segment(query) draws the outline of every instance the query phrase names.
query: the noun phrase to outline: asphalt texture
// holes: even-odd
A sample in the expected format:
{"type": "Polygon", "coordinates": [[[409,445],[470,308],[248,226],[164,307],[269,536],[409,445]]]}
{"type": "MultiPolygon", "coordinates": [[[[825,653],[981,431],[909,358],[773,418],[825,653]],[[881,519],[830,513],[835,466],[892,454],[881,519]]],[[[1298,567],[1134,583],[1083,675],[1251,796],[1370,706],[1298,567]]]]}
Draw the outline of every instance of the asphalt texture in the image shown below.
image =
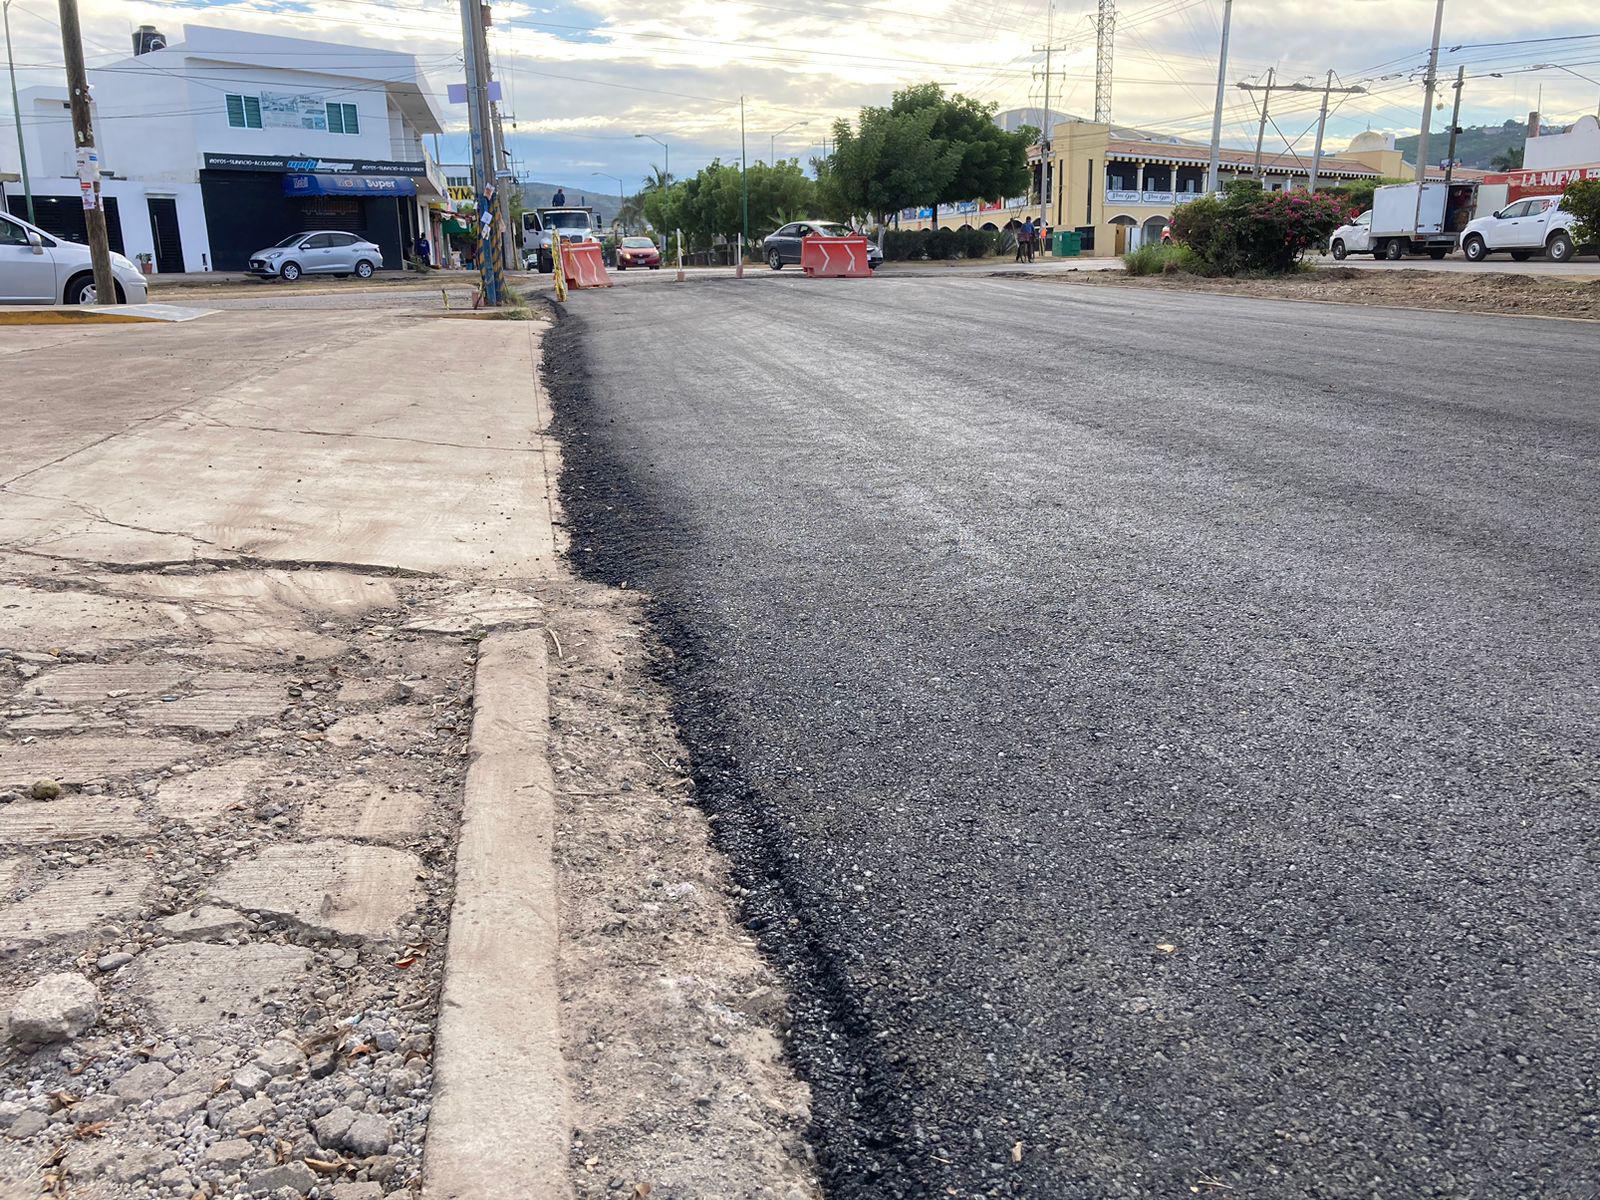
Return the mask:
{"type": "Polygon", "coordinates": [[[746,916],[794,986],[793,1056],[814,1090],[816,1146],[832,1198],[873,1197],[1588,1197],[1600,1189],[1600,960],[1596,799],[1600,796],[1600,345],[1592,324],[1302,304],[971,277],[816,281],[784,276],[576,295],[546,352],[566,458],[565,503],[584,570],[650,592],[698,785],[749,898],[746,916]]]}

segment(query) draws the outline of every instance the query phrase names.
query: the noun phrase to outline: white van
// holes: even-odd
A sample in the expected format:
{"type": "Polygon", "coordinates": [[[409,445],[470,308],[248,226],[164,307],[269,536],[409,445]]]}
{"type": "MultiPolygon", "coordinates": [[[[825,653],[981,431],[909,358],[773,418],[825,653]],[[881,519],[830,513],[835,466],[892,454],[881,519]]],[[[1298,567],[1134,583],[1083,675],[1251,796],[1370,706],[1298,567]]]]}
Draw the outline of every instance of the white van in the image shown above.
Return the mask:
{"type": "MultiPolygon", "coordinates": [[[[22,220],[0,212],[0,303],[91,305],[96,299],[89,247],[57,239],[22,220]]],[[[143,273],[126,257],[115,253],[110,255],[118,303],[146,303],[149,287],[143,273]]]]}

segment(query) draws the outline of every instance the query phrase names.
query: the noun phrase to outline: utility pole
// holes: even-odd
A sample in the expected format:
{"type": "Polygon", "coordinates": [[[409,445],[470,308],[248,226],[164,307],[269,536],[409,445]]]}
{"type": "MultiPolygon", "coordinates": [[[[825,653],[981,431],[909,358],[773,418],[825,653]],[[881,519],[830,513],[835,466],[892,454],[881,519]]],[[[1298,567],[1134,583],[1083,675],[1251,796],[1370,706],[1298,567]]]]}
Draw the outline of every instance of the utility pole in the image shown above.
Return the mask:
{"type": "Polygon", "coordinates": [[[1232,0],[1225,0],[1222,25],[1216,95],[1213,119],[1210,159],[1207,178],[1207,191],[1213,193],[1218,190],[1220,182],[1220,151],[1231,17],[1232,0]]]}
{"type": "Polygon", "coordinates": [[[1095,123],[1108,125],[1112,122],[1111,112],[1113,71],[1112,67],[1116,18],[1115,0],[1099,0],[1096,27],[1096,56],[1095,123]]]}
{"type": "MultiPolygon", "coordinates": [[[[1425,86],[1425,97],[1417,151],[1416,180],[1419,184],[1424,183],[1426,179],[1432,112],[1437,82],[1437,69],[1445,1],[1438,0],[1425,86]]],[[[1421,193],[1419,188],[1418,203],[1420,209],[1421,193]]]]}
{"type": "Polygon", "coordinates": [[[1417,153],[1416,176],[1416,199],[1412,231],[1414,235],[1420,225],[1421,208],[1426,185],[1427,167],[1433,105],[1437,82],[1437,69],[1445,1],[1438,0],[1425,86],[1425,95],[1417,153]]]}
{"type": "Polygon", "coordinates": [[[1455,94],[1450,129],[1450,136],[1445,166],[1445,186],[1449,186],[1453,178],[1457,138],[1460,132],[1459,119],[1464,81],[1464,66],[1460,66],[1454,86],[1455,94]]]}
{"type": "Polygon", "coordinates": [[[37,224],[26,155],[9,25],[9,8],[12,0],[0,0],[0,20],[3,20],[15,126],[21,176],[29,223],[37,224]]]}
{"type": "Polygon", "coordinates": [[[78,173],[91,258],[97,305],[111,305],[118,302],[111,267],[105,214],[101,192],[99,159],[95,146],[89,90],[84,61],[77,0],[59,0],[59,14],[78,173]]]}
{"type": "Polygon", "coordinates": [[[482,20],[479,0],[460,0],[466,88],[468,101],[469,139],[472,181],[477,198],[477,210],[480,222],[477,261],[480,277],[480,291],[485,301],[495,304],[498,300],[494,263],[490,263],[488,231],[485,227],[488,213],[492,171],[488,165],[484,96],[485,91],[478,50],[478,33],[482,20]]]}
{"type": "MultiPolygon", "coordinates": [[[[1268,118],[1268,110],[1275,77],[1275,68],[1269,68],[1262,101],[1257,143],[1255,149],[1253,175],[1257,182],[1263,181],[1263,161],[1262,156],[1265,130],[1268,118]]],[[[1242,90],[1251,91],[1255,90],[1255,85],[1239,84],[1242,90]]]]}
{"type": "Polygon", "coordinates": [[[1360,86],[1347,88],[1334,89],[1332,85],[1334,71],[1330,69],[1324,88],[1312,166],[1309,181],[1309,190],[1315,191],[1320,171],[1320,165],[1326,124],[1329,113],[1329,102],[1332,94],[1365,94],[1366,89],[1360,86]]]}
{"type": "Polygon", "coordinates": [[[1040,144],[1039,208],[1041,225],[1047,227],[1051,225],[1048,199],[1053,175],[1052,154],[1054,120],[1051,109],[1052,58],[1054,51],[1066,48],[1053,46],[1053,2],[1048,6],[1046,44],[1032,48],[1035,53],[1041,52],[1045,54],[1043,110],[1040,144]]]}
{"type": "Polygon", "coordinates": [[[741,185],[742,237],[744,246],[749,244],[749,220],[745,116],[745,97],[741,94],[740,103],[741,137],[741,185]]]}

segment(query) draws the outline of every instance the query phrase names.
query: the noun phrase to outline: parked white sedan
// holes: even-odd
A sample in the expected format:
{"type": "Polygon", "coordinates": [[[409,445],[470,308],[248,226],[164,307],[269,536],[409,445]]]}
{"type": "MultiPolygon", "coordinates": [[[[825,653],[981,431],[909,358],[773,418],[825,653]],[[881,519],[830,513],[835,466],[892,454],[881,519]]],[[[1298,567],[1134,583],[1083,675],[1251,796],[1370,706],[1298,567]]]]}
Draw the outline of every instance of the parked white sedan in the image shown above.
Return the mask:
{"type": "MultiPolygon", "coordinates": [[[[25,221],[0,213],[0,303],[81,305],[97,302],[89,247],[77,243],[57,239],[25,221]]],[[[148,295],[147,281],[137,267],[123,255],[110,254],[117,303],[145,303],[148,295]]]]}
{"type": "Polygon", "coordinates": [[[1360,214],[1349,223],[1336,229],[1330,237],[1329,248],[1333,257],[1338,260],[1342,260],[1352,253],[1374,253],[1371,241],[1370,231],[1372,212],[1369,210],[1360,214]]]}
{"type": "Polygon", "coordinates": [[[1575,217],[1560,206],[1560,198],[1555,196],[1538,196],[1519,200],[1492,214],[1472,221],[1464,227],[1461,244],[1463,252],[1470,261],[1479,262],[1496,251],[1507,251],[1514,260],[1523,261],[1541,253],[1556,263],[1569,261],[1578,251],[1573,231],[1575,217]]]}

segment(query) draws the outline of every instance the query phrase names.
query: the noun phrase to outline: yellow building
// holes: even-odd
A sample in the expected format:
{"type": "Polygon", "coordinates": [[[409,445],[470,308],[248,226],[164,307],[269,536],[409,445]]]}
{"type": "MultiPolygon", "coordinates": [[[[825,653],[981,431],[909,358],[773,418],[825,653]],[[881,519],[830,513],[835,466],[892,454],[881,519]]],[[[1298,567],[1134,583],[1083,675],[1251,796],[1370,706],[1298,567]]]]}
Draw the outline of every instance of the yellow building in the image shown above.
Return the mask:
{"type": "MultiPolygon", "coordinates": [[[[1204,193],[1211,147],[1087,121],[1071,120],[1055,125],[1047,179],[1045,211],[1051,229],[1078,231],[1085,255],[1119,255],[1147,240],[1159,238],[1177,205],[1204,193]]],[[[1340,155],[1322,155],[1315,184],[1319,190],[1344,185],[1354,180],[1410,175],[1412,171],[1386,135],[1362,134],[1340,155]]],[[[1037,198],[982,205],[970,204],[939,212],[938,227],[1014,228],[1030,215],[1037,221],[1041,211],[1037,198]]],[[[1268,190],[1304,189],[1310,185],[1311,155],[1268,153],[1261,158],[1261,181],[1268,190]]],[[[1220,151],[1219,184],[1256,177],[1254,151],[1225,148],[1220,151]]],[[[930,228],[935,223],[926,209],[901,214],[900,228],[930,228]]],[[[1034,147],[1031,158],[1037,187],[1040,170],[1039,147],[1034,147]]],[[[1457,171],[1458,177],[1482,173],[1457,171]]],[[[1442,172],[1430,171],[1430,177],[1441,178],[1442,172]]]]}

